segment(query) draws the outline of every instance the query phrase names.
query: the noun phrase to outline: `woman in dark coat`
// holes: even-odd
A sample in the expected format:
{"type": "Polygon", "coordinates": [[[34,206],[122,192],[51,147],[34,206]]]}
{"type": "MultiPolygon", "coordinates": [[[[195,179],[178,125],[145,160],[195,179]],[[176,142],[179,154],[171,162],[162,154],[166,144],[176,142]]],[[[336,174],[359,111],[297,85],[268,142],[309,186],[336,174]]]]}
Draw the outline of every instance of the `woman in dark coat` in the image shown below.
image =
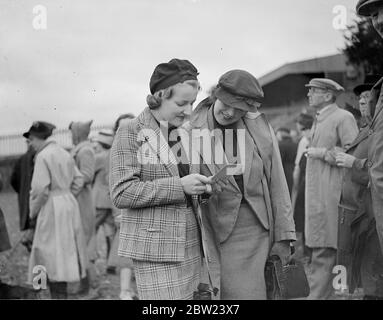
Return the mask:
{"type": "Polygon", "coordinates": [[[305,227],[305,177],[307,158],[304,154],[304,152],[307,148],[309,144],[309,137],[311,128],[314,120],[312,116],[307,114],[301,113],[297,120],[297,129],[302,133],[302,137],[298,144],[298,148],[295,162],[295,166],[293,174],[292,203],[294,212],[294,219],[297,236],[302,239],[303,255],[309,255],[309,248],[305,246],[305,233],[304,235],[305,227]]]}

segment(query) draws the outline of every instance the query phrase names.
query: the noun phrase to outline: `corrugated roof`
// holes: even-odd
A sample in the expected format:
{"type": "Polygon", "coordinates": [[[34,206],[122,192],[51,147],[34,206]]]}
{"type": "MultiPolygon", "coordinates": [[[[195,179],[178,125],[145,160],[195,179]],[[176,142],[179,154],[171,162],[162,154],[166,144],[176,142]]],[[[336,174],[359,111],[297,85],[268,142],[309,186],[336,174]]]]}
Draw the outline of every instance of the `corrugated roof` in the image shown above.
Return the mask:
{"type": "Polygon", "coordinates": [[[278,79],[287,75],[294,74],[314,73],[327,72],[344,72],[346,67],[346,57],[342,54],[333,55],[295,62],[293,63],[288,63],[274,70],[259,78],[259,81],[262,86],[266,85],[278,79]]]}

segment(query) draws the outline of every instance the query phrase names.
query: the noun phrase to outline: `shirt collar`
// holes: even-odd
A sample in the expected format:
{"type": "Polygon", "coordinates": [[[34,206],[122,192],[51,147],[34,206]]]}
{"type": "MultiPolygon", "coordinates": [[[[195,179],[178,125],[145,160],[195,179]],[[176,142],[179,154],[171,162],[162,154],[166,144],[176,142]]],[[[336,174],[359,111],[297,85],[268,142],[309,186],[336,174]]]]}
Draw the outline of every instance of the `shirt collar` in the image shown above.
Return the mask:
{"type": "Polygon", "coordinates": [[[317,117],[322,114],[331,107],[334,105],[332,104],[329,105],[320,110],[316,112],[316,115],[317,117]]]}

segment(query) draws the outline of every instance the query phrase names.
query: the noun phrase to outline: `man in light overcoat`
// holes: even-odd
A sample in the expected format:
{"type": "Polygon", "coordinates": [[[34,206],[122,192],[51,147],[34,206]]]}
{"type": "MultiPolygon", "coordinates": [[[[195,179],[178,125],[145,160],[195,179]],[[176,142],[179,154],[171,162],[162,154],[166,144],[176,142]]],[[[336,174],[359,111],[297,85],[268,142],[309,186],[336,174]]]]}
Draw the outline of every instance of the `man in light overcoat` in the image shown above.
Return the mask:
{"type": "Polygon", "coordinates": [[[332,280],[332,272],[336,262],[338,213],[338,205],[340,200],[342,177],[342,169],[336,166],[335,157],[337,152],[343,150],[354,141],[358,133],[357,124],[352,114],[338,107],[335,102],[338,93],[344,90],[338,83],[329,79],[313,79],[306,85],[309,89],[308,95],[310,104],[316,111],[316,117],[311,132],[311,141],[307,153],[305,209],[306,213],[305,227],[306,239],[306,245],[312,249],[311,270],[309,277],[310,287],[310,294],[308,299],[329,299],[333,293],[332,280]]]}

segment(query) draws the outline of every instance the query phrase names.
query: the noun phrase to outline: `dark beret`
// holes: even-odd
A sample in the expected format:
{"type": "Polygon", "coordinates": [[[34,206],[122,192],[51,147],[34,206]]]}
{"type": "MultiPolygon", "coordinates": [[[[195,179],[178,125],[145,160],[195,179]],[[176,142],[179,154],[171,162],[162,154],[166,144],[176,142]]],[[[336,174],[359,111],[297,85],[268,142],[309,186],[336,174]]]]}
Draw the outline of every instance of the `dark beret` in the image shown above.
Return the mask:
{"type": "Polygon", "coordinates": [[[31,135],[39,138],[44,139],[48,138],[52,133],[56,126],[50,123],[42,121],[35,121],[27,132],[23,133],[24,138],[29,138],[31,135]]]}
{"type": "Polygon", "coordinates": [[[187,60],[173,59],[166,63],[162,63],[157,65],[151,77],[150,82],[150,90],[151,94],[153,94],[161,89],[165,89],[169,87],[178,83],[181,83],[187,80],[197,80],[198,72],[195,66],[187,60]]]}
{"type": "Polygon", "coordinates": [[[225,104],[245,111],[254,111],[261,103],[263,101],[264,95],[263,91],[257,79],[253,75],[246,71],[242,70],[231,70],[222,75],[219,80],[217,87],[214,92],[215,97],[225,104]]]}
{"type": "Polygon", "coordinates": [[[383,1],[381,0],[359,0],[356,6],[356,10],[358,15],[367,17],[371,15],[372,12],[371,11],[380,5],[383,5],[383,1]]]}

